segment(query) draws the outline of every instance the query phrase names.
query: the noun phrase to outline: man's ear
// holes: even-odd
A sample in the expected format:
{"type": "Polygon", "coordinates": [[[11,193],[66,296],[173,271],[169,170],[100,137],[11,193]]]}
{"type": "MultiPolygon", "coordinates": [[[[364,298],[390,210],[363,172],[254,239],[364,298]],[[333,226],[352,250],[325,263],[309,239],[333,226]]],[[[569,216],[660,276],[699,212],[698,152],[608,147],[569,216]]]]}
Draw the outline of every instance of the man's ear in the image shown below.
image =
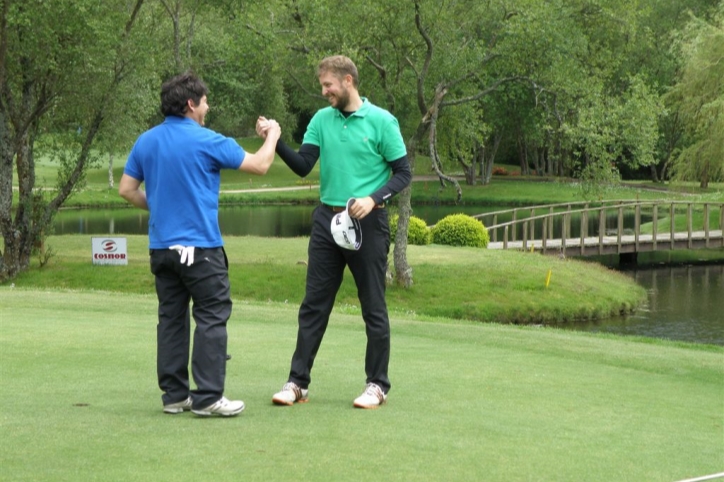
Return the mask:
{"type": "Polygon", "coordinates": [[[194,102],[193,99],[189,98],[190,99],[187,99],[185,112],[187,113],[192,112],[198,107],[194,102]]]}

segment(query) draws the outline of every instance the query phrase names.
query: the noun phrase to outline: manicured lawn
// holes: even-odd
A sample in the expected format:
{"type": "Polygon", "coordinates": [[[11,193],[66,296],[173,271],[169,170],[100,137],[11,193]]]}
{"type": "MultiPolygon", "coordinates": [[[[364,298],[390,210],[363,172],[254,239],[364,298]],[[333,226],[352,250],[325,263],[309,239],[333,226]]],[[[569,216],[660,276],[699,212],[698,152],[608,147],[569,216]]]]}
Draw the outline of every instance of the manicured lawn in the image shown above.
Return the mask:
{"type": "Polygon", "coordinates": [[[42,290],[4,286],[0,288],[0,373],[3,386],[0,449],[0,479],[11,481],[184,481],[291,480],[338,481],[372,479],[395,481],[423,480],[670,481],[721,472],[724,449],[724,348],[551,330],[392,315],[392,389],[388,404],[377,411],[354,410],[350,402],[363,388],[364,329],[358,314],[334,313],[315,366],[308,404],[282,408],[271,405],[270,398],[285,380],[295,337],[296,305],[237,301],[229,327],[229,349],[233,357],[227,366],[227,396],[244,398],[248,409],[235,419],[199,419],[189,413],[172,416],[161,413],[160,393],[155,383],[155,296],[86,290],[42,290]]]}

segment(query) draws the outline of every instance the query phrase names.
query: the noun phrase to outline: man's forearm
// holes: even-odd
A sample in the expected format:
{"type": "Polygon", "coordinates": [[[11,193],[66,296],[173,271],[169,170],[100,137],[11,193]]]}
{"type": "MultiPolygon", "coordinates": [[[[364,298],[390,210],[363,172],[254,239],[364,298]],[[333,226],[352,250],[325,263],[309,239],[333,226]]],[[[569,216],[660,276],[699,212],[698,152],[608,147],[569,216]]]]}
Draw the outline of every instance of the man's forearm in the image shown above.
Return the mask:
{"type": "Polygon", "coordinates": [[[124,173],[119,184],[119,195],[134,206],[141,209],[149,210],[145,191],[140,189],[141,181],[138,180],[124,173]]]}
{"type": "Polygon", "coordinates": [[[370,196],[374,200],[377,205],[388,200],[408,186],[412,179],[412,174],[407,156],[403,156],[402,158],[396,160],[391,163],[393,174],[385,185],[370,196]]]}
{"type": "Polygon", "coordinates": [[[285,163],[293,172],[303,178],[310,173],[319,157],[319,147],[308,144],[302,144],[298,153],[287,145],[281,139],[276,142],[276,152],[285,163]]]}
{"type": "Polygon", "coordinates": [[[132,205],[140,209],[149,210],[146,196],[145,191],[139,190],[134,191],[121,193],[121,197],[128,201],[132,205]]]}

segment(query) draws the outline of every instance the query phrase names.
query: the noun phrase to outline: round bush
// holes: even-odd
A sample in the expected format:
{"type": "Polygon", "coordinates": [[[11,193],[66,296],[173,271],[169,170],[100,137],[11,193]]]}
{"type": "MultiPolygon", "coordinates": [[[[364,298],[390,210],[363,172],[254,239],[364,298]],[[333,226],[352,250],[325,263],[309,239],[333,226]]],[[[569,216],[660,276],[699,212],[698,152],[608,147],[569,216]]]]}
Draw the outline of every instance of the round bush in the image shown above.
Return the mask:
{"type": "Polygon", "coordinates": [[[436,244],[456,246],[487,247],[490,239],[488,231],[482,223],[473,217],[463,214],[454,214],[444,217],[432,230],[432,242],[436,244]]]}
{"type": "MultiPolygon", "coordinates": [[[[411,216],[408,225],[408,244],[415,245],[427,245],[432,242],[431,231],[427,226],[426,222],[419,217],[411,216]]],[[[390,236],[392,241],[394,242],[396,238],[399,215],[395,214],[390,217],[389,223],[390,225],[390,236]]]]}

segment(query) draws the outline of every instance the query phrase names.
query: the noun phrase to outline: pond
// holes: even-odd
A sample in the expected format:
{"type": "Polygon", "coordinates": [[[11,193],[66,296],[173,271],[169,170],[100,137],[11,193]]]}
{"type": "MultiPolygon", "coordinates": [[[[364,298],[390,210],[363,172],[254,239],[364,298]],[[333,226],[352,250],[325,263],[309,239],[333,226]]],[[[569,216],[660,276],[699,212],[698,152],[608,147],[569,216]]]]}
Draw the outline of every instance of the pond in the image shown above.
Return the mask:
{"type": "MultiPolygon", "coordinates": [[[[574,323],[563,328],[594,332],[604,332],[665,338],[675,340],[724,345],[724,264],[697,266],[656,266],[656,263],[667,263],[668,252],[655,253],[656,259],[650,259],[654,266],[625,272],[649,291],[648,305],[631,316],[611,318],[594,322],[574,323]]],[[[251,235],[267,237],[289,237],[308,236],[311,229],[311,217],[314,206],[222,206],[218,215],[223,235],[251,235]]],[[[54,221],[54,234],[113,234],[118,235],[147,234],[148,213],[135,209],[91,209],[87,210],[62,210],[54,221]]],[[[500,206],[415,206],[413,214],[433,225],[448,214],[461,213],[473,215],[506,209],[500,206]]],[[[604,264],[611,264],[610,260],[601,259],[604,264]]]]}
{"type": "Polygon", "coordinates": [[[663,338],[673,340],[712,344],[724,346],[724,263],[704,265],[666,265],[626,270],[622,270],[648,291],[648,303],[631,315],[615,317],[597,321],[577,322],[563,328],[584,331],[663,338]]]}

